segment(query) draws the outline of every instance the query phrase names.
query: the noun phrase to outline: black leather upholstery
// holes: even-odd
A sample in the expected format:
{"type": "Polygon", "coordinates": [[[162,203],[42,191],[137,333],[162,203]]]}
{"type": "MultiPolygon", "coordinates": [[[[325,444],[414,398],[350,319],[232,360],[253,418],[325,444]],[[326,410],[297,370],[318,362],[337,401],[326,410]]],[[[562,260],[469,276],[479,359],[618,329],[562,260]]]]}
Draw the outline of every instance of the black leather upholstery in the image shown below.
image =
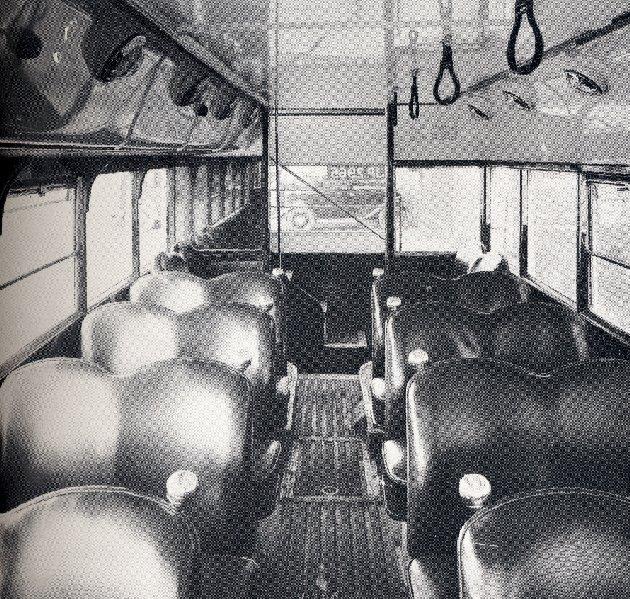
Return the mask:
{"type": "Polygon", "coordinates": [[[538,373],[546,373],[570,363],[588,359],[588,347],[584,330],[580,320],[573,312],[559,305],[543,303],[526,303],[510,306],[489,314],[479,314],[462,307],[443,303],[410,306],[395,313],[387,320],[385,375],[386,390],[385,417],[385,430],[389,438],[399,438],[404,436],[405,411],[404,402],[406,385],[413,372],[407,364],[407,357],[412,350],[420,348],[427,352],[430,363],[456,358],[489,357],[513,363],[538,373]]]}
{"type": "Polygon", "coordinates": [[[265,437],[283,429],[286,421],[287,406],[276,395],[273,375],[275,344],[272,323],[269,316],[250,306],[235,304],[216,304],[177,314],[166,309],[127,302],[106,304],[91,311],[84,319],[81,329],[83,358],[117,374],[131,373],[156,361],[178,357],[221,362],[244,373],[251,382],[256,402],[254,424],[258,436],[265,437]]]}
{"type": "Polygon", "coordinates": [[[406,304],[433,302],[440,302],[456,304],[475,312],[489,313],[527,300],[527,289],[518,278],[503,270],[478,270],[452,280],[412,273],[388,275],[384,275],[375,279],[372,286],[372,352],[373,362],[382,373],[384,357],[384,332],[387,315],[386,299],[390,296],[398,296],[406,304]]]}
{"type": "Polygon", "coordinates": [[[75,359],[59,358],[31,363],[12,372],[0,389],[0,420],[2,435],[0,474],[4,508],[11,508],[40,494],[64,487],[89,484],[114,484],[153,496],[164,496],[166,479],[176,470],[187,469],[198,474],[199,488],[185,505],[204,539],[212,539],[213,551],[223,548],[229,551],[234,540],[245,533],[261,497],[261,490],[252,485],[251,389],[245,377],[219,363],[203,363],[179,359],[155,363],[130,375],[117,377],[95,365],[75,359]]]}
{"type": "Polygon", "coordinates": [[[523,491],[565,485],[625,493],[630,486],[630,430],[627,425],[630,420],[630,363],[616,360],[595,360],[572,365],[546,377],[534,375],[510,364],[480,359],[448,361],[429,366],[410,382],[407,401],[408,410],[407,437],[409,456],[408,499],[409,550],[412,557],[437,548],[454,548],[457,531],[471,513],[458,494],[458,481],[468,473],[482,473],[492,484],[491,502],[523,491]]]}
{"type": "Polygon", "coordinates": [[[466,599],[519,599],[542,598],[565,599],[609,599],[628,596],[630,585],[630,499],[624,497],[577,489],[554,489],[514,497],[479,512],[463,526],[458,542],[461,598],[466,599]]]}
{"type": "Polygon", "coordinates": [[[198,545],[193,529],[163,502],[111,487],[80,487],[55,492],[35,499],[0,516],[0,596],[15,599],[153,599],[179,599],[191,596],[198,545]]]}

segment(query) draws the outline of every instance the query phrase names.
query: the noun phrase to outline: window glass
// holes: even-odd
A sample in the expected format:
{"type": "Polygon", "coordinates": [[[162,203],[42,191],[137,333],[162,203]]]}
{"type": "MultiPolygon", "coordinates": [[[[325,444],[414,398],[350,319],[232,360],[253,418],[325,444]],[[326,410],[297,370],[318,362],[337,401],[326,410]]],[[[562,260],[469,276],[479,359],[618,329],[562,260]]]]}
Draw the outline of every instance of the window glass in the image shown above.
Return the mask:
{"type": "Polygon", "coordinates": [[[630,242],[630,187],[626,184],[602,183],[592,183],[588,186],[591,205],[592,226],[591,243],[594,254],[591,263],[591,310],[618,328],[630,333],[630,242]]]}
{"type": "Polygon", "coordinates": [[[167,219],[168,205],[170,193],[168,171],[167,169],[154,169],[147,172],[143,182],[138,208],[139,216],[139,251],[141,272],[145,272],[151,268],[155,258],[159,253],[167,250],[167,219]]]}
{"type": "Polygon", "coordinates": [[[76,304],[74,287],[75,273],[75,258],[71,257],[35,273],[5,288],[0,291],[0,329],[2,333],[0,344],[0,363],[4,363],[16,355],[30,344],[56,327],[76,312],[76,304]]]}
{"type": "Polygon", "coordinates": [[[95,180],[90,193],[89,210],[87,214],[86,231],[87,277],[87,289],[88,305],[92,306],[120,288],[133,275],[132,246],[132,182],[133,174],[128,172],[101,174],[95,180]]]}
{"type": "Polygon", "coordinates": [[[0,237],[0,285],[4,285],[15,279],[71,254],[74,250],[75,190],[65,187],[52,187],[41,191],[11,192],[7,195],[3,219],[3,231],[0,237]]]}
{"type": "Polygon", "coordinates": [[[493,167],[488,169],[487,205],[489,210],[490,228],[490,243],[492,250],[501,254],[507,258],[510,269],[515,274],[519,273],[520,218],[520,170],[503,167],[493,167]]]}
{"type": "MultiPolygon", "coordinates": [[[[281,169],[280,182],[280,213],[281,241],[283,251],[300,253],[337,252],[361,253],[382,252],[384,247],[385,223],[385,167],[381,165],[291,166],[281,169]]],[[[272,249],[277,251],[277,203],[275,166],[269,169],[270,194],[269,199],[269,219],[272,249]]]]}
{"type": "Polygon", "coordinates": [[[576,173],[551,171],[532,170],[528,172],[527,193],[528,255],[528,273],[532,278],[572,301],[576,300],[577,252],[577,223],[578,177],[576,173]]]}
{"type": "Polygon", "coordinates": [[[397,200],[396,221],[397,244],[400,251],[452,252],[467,247],[478,247],[480,243],[480,212],[483,195],[483,169],[479,167],[445,167],[423,168],[396,168],[396,196],[397,200]]]}

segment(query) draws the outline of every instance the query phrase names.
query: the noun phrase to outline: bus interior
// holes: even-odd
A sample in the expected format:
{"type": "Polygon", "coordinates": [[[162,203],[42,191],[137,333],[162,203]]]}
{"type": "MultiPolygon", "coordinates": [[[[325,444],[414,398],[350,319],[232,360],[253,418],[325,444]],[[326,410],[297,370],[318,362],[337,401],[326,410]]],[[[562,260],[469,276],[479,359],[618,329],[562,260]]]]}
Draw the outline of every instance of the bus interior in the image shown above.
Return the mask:
{"type": "Polygon", "coordinates": [[[351,599],[610,599],[630,596],[630,4],[625,0],[248,0],[7,0],[0,11],[0,537],[0,599],[226,598],[351,599]]]}

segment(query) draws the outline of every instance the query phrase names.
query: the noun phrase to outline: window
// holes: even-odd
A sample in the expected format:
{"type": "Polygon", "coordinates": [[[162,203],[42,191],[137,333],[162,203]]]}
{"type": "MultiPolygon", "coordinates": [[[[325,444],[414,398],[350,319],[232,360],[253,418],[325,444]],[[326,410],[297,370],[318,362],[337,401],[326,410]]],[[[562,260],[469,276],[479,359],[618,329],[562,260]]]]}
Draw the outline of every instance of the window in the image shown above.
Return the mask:
{"type": "Polygon", "coordinates": [[[155,169],[147,172],[144,178],[138,207],[139,217],[139,256],[141,272],[147,272],[151,267],[155,258],[159,253],[167,250],[167,218],[170,189],[168,169],[155,169]]]}
{"type": "Polygon", "coordinates": [[[520,170],[506,167],[493,167],[488,169],[487,204],[489,213],[490,229],[490,245],[492,250],[501,254],[507,258],[510,269],[515,274],[519,274],[520,220],[520,197],[521,193],[520,170]]]}
{"type": "MultiPolygon", "coordinates": [[[[292,166],[281,169],[280,178],[280,214],[281,242],[283,251],[304,253],[315,252],[344,252],[359,253],[382,252],[385,229],[385,167],[378,165],[328,165],[324,166],[292,166]]],[[[277,234],[278,224],[275,168],[271,166],[269,174],[270,189],[269,214],[272,249],[277,250],[277,234]]]]}
{"type": "Polygon", "coordinates": [[[3,221],[3,230],[0,240],[0,326],[3,335],[0,344],[0,363],[6,363],[31,344],[37,341],[77,312],[75,285],[75,246],[74,242],[75,190],[67,187],[57,186],[42,189],[38,191],[10,192],[7,196],[3,221]]]}
{"type": "MultiPolygon", "coordinates": [[[[298,117],[283,116],[278,119],[278,144],[280,168],[280,244],[283,251],[301,253],[338,252],[359,253],[382,253],[385,247],[386,153],[386,124],[381,116],[334,116],[311,115],[298,117]]],[[[274,159],[276,155],[274,122],[271,122],[269,150],[272,163],[269,173],[269,217],[272,251],[278,250],[276,176],[274,159]]]]}
{"type": "Polygon", "coordinates": [[[427,168],[396,168],[396,193],[397,203],[396,226],[397,243],[400,251],[454,252],[461,248],[474,246],[478,247],[480,243],[480,211],[483,198],[483,169],[479,167],[437,167],[427,168]]]}
{"type": "Polygon", "coordinates": [[[619,184],[603,182],[592,182],[588,185],[591,210],[591,249],[593,253],[591,260],[591,311],[623,331],[630,333],[630,242],[630,186],[626,184],[619,184]]]}
{"type": "Polygon", "coordinates": [[[576,173],[538,170],[529,170],[527,174],[527,209],[528,243],[527,270],[530,277],[569,300],[576,301],[577,252],[578,177],[576,173]]]}
{"type": "Polygon", "coordinates": [[[133,273],[132,244],[132,184],[133,174],[129,172],[101,174],[94,181],[90,194],[86,226],[87,282],[87,299],[90,307],[117,291],[130,279],[133,273]]]}

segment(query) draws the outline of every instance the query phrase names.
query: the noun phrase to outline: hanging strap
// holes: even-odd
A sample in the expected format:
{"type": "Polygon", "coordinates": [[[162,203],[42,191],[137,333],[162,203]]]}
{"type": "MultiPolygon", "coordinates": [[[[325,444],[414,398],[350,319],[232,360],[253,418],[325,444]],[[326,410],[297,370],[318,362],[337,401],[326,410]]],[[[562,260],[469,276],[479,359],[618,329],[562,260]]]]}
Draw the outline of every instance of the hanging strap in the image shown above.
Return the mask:
{"type": "Polygon", "coordinates": [[[419,117],[420,109],[418,86],[417,78],[418,74],[418,32],[412,29],[409,33],[409,51],[411,66],[411,79],[412,81],[410,90],[409,111],[410,118],[414,120],[419,117]]]}
{"type": "Polygon", "coordinates": [[[540,64],[542,60],[544,52],[544,40],[534,14],[534,0],[516,0],[515,5],[515,21],[509,38],[506,56],[510,70],[518,74],[524,75],[532,73],[540,64]],[[524,16],[526,18],[532,30],[534,37],[534,53],[531,58],[523,63],[518,64],[516,60],[516,46],[518,37],[524,16]]]}
{"type": "Polygon", "coordinates": [[[452,47],[452,7],[451,0],[440,0],[440,14],[443,28],[442,55],[438,74],[433,89],[433,94],[436,101],[442,105],[449,105],[455,102],[460,95],[461,89],[460,83],[454,69],[452,47]],[[447,71],[450,75],[454,90],[452,95],[444,98],[440,96],[439,88],[447,71]]]}

